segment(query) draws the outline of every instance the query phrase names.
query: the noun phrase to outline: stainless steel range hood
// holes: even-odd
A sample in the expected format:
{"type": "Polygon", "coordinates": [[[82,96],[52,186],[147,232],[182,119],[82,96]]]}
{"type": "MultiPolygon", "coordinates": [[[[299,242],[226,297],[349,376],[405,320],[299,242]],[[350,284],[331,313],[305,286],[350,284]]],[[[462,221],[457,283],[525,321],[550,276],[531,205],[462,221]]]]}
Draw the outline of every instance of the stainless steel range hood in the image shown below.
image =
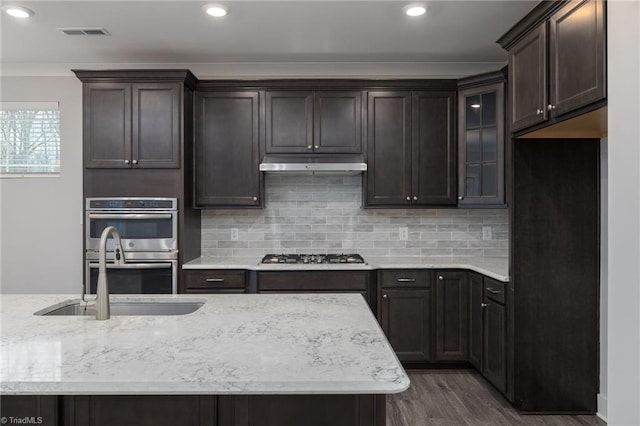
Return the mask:
{"type": "Polygon", "coordinates": [[[367,165],[361,156],[324,156],[318,155],[316,156],[265,156],[259,167],[260,171],[271,173],[301,174],[358,174],[367,170],[367,165]]]}

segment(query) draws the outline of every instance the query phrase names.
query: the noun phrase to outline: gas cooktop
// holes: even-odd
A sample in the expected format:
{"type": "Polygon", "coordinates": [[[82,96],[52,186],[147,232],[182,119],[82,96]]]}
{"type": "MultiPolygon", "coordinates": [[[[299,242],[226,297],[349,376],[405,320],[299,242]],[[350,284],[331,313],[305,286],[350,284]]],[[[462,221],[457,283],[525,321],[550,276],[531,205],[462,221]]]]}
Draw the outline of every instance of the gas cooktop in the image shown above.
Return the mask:
{"type": "Polygon", "coordinates": [[[266,254],[260,263],[267,264],[364,264],[365,262],[361,256],[357,254],[266,254]]]}

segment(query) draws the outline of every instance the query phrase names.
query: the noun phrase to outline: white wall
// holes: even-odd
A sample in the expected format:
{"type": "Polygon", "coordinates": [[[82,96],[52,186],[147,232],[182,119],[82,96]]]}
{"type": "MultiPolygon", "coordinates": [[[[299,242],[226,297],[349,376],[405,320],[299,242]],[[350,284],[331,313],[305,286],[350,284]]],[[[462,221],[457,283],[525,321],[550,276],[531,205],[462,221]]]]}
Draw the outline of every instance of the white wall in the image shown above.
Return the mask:
{"type": "Polygon", "coordinates": [[[607,281],[608,317],[604,323],[607,331],[606,340],[608,344],[606,381],[608,394],[607,415],[609,425],[640,425],[640,171],[640,1],[608,1],[608,130],[608,242],[608,274],[607,281]]]}
{"type": "Polygon", "coordinates": [[[608,137],[601,139],[600,166],[601,168],[601,219],[601,248],[600,271],[600,382],[598,398],[598,415],[606,420],[607,418],[607,397],[608,393],[607,370],[608,363],[607,356],[608,346],[607,339],[608,299],[608,189],[608,137]]]}
{"type": "Polygon", "coordinates": [[[82,83],[74,77],[4,77],[0,80],[2,101],[59,101],[61,114],[61,173],[59,178],[0,179],[0,226],[1,230],[0,293],[80,293],[82,284],[82,150],[82,83]]]}

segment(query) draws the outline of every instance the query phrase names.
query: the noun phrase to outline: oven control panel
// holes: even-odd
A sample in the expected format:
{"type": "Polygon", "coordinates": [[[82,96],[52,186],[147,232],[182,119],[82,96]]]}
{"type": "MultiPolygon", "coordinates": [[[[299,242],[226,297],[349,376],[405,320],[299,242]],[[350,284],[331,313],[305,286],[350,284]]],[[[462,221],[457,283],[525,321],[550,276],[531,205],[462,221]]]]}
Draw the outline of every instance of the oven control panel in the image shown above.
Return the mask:
{"type": "Polygon", "coordinates": [[[87,198],[87,210],[126,210],[130,209],[141,210],[147,209],[152,210],[175,210],[177,207],[177,198],[87,198]]]}

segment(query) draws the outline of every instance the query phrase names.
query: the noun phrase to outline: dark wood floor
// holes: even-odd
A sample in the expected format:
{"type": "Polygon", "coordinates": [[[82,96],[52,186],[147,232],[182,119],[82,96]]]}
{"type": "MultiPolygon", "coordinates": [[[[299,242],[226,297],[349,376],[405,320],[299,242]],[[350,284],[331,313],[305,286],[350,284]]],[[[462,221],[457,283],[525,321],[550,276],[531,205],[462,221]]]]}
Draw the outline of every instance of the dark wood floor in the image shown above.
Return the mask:
{"type": "Polygon", "coordinates": [[[411,380],[411,387],[403,393],[387,396],[387,426],[468,425],[474,426],[519,425],[559,425],[607,425],[595,415],[579,415],[575,416],[557,415],[520,415],[480,374],[473,370],[413,370],[408,372],[411,380]]]}

